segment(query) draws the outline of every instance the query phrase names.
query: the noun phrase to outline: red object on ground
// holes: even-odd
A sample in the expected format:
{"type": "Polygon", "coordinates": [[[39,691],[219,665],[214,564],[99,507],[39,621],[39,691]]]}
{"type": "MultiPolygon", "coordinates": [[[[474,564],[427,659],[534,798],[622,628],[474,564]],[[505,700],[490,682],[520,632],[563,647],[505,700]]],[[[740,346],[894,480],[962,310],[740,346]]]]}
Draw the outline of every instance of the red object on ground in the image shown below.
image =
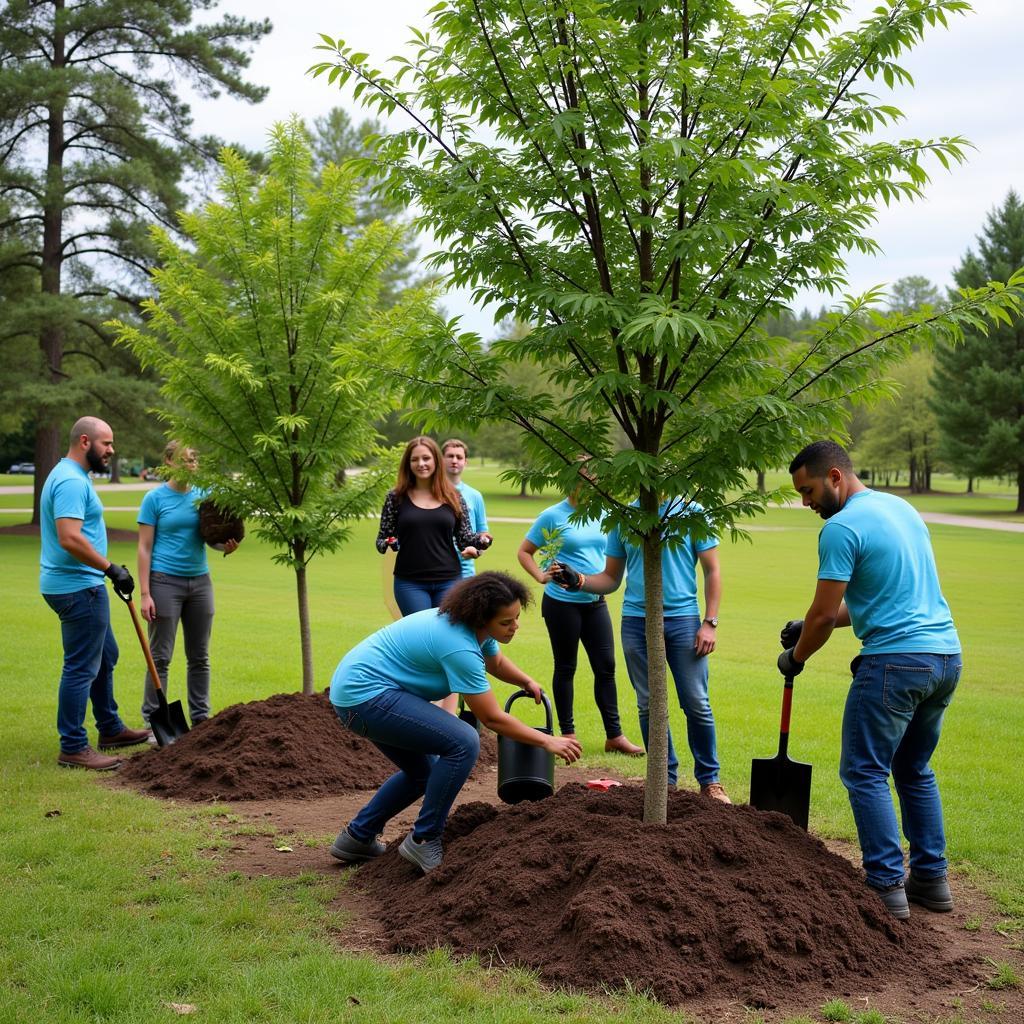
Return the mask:
{"type": "Polygon", "coordinates": [[[600,779],[588,780],[586,784],[588,788],[605,792],[614,787],[622,786],[621,782],[609,779],[600,779]]]}
{"type": "MultiPolygon", "coordinates": [[[[278,694],[265,700],[230,706],[179,738],[173,745],[139,754],[123,762],[117,776],[127,784],[155,796],[198,801],[321,797],[346,791],[375,789],[396,771],[395,766],[374,747],[371,742],[342,727],[326,695],[278,694]]],[[[485,730],[481,736],[481,751],[474,773],[496,765],[497,747],[495,736],[485,730]]]]}
{"type": "Polygon", "coordinates": [[[642,825],[643,789],[630,784],[601,793],[570,783],[548,799],[499,809],[480,802],[463,805],[448,819],[443,863],[424,878],[399,856],[394,842],[384,856],[360,868],[352,883],[365,891],[371,914],[392,952],[449,947],[458,955],[479,955],[485,962],[499,949],[501,963],[533,969],[546,983],[598,991],[621,988],[627,981],[635,991],[651,990],[663,1003],[725,999],[736,1006],[772,1008],[780,998],[795,998],[801,989],[849,994],[898,976],[906,991],[924,990],[958,974],[935,934],[893,919],[854,867],[781,814],[717,803],[690,792],[670,792],[667,825],[642,825]]]}

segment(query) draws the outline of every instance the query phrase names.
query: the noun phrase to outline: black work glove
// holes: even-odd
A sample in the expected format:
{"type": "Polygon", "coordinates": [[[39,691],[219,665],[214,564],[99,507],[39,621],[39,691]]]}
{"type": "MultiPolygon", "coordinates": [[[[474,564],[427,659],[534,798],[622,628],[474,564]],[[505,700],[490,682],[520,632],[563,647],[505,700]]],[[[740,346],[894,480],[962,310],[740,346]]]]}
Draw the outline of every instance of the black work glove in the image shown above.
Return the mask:
{"type": "Polygon", "coordinates": [[[804,662],[798,661],[794,656],[794,648],[788,648],[779,655],[777,663],[778,668],[780,672],[785,678],[790,679],[794,678],[801,673],[804,667],[804,662]]]}
{"type": "Polygon", "coordinates": [[[493,542],[493,538],[486,534],[479,534],[479,543],[473,545],[480,551],[484,551],[488,549],[493,542]]]}
{"type": "Polygon", "coordinates": [[[553,573],[552,580],[569,591],[573,592],[581,590],[584,580],[584,576],[571,567],[565,564],[557,562],[553,562],[550,567],[553,573]]]}
{"type": "Polygon", "coordinates": [[[104,570],[105,575],[111,579],[115,593],[123,600],[127,601],[131,599],[134,588],[134,580],[126,566],[112,563],[104,570]]]}
{"type": "Polygon", "coordinates": [[[788,621],[780,632],[780,640],[781,644],[784,649],[789,649],[794,648],[801,635],[804,622],[803,619],[788,621]]]}

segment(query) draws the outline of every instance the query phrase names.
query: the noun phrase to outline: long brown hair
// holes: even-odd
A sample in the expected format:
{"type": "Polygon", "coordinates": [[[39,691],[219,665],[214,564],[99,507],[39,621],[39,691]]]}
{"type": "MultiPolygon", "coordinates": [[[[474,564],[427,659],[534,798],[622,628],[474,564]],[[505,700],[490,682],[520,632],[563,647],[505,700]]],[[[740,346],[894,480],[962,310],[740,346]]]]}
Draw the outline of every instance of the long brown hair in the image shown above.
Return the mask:
{"type": "Polygon", "coordinates": [[[458,492],[448,479],[444,469],[442,454],[437,444],[432,438],[425,436],[417,436],[409,441],[403,453],[398,470],[397,481],[393,491],[396,497],[400,498],[416,486],[416,478],[411,469],[411,458],[413,450],[419,446],[427,447],[434,459],[435,465],[433,476],[430,481],[430,489],[434,498],[452,509],[457,519],[461,518],[461,502],[458,492]]]}

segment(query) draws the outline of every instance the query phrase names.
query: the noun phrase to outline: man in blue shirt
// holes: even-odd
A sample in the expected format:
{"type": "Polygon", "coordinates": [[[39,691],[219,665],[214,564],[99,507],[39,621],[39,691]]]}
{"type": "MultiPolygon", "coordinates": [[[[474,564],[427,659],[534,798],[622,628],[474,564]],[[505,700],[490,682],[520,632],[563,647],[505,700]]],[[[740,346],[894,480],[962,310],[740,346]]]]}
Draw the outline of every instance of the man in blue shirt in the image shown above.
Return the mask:
{"type": "Polygon", "coordinates": [[[107,542],[102,505],[92,485],[88,472],[104,472],[115,452],[110,425],[94,417],[82,417],[72,427],[68,454],[50,472],[41,493],[41,556],[40,589],[44,599],[60,618],[64,658],[58,697],[57,725],[60,741],[59,766],[106,770],[118,767],[120,759],[98,753],[89,746],[84,723],[88,702],[92,702],[101,749],[113,749],[145,743],[150,731],[128,729],[120,718],[113,693],[113,672],[119,653],[110,625],[109,603],[103,576],[110,577],[117,593],[129,599],[135,585],[126,567],[112,564],[106,556],[107,542]]]}
{"type": "MultiPolygon", "coordinates": [[[[715,650],[721,587],[717,537],[711,535],[697,541],[688,531],[673,544],[661,548],[665,653],[687,724],[688,745],[694,760],[694,774],[703,795],[727,804],[731,802],[719,778],[715,721],[709,699],[708,656],[715,650]],[[702,619],[698,603],[696,567],[699,562],[703,573],[705,613],[702,619]]],[[[604,570],[587,576],[560,563],[555,582],[569,590],[603,595],[618,589],[625,572],[626,584],[621,623],[621,640],[630,680],[636,693],[641,731],[645,746],[649,746],[649,696],[645,593],[642,548],[617,528],[608,535],[604,570]]],[[[700,506],[677,497],[663,502],[658,510],[663,520],[703,512],[700,506]]],[[[668,737],[668,779],[671,787],[677,784],[678,762],[670,731],[668,737]]]]}
{"type": "MultiPolygon", "coordinates": [[[[488,548],[492,540],[487,522],[485,506],[483,497],[479,491],[463,482],[462,476],[468,460],[468,448],[465,442],[456,438],[444,441],[442,452],[447,477],[462,496],[469,512],[470,528],[473,533],[483,533],[487,539],[485,545],[481,548],[481,552],[488,548]]],[[[459,557],[462,578],[466,578],[476,574],[475,559],[462,557],[460,552],[459,557]]]]}
{"type": "Polygon", "coordinates": [[[791,620],[780,633],[784,650],[778,661],[779,671],[789,679],[799,674],[808,658],[825,644],[836,626],[851,626],[863,646],[851,666],[853,677],[843,719],[840,776],[847,789],[857,827],[868,884],[879,893],[891,914],[900,919],[910,917],[909,900],[935,912],[951,910],[941,798],[929,761],[939,739],[943,716],[958,683],[962,667],[960,641],[941,591],[928,530],[914,508],[898,497],[869,489],[858,480],[847,451],[832,441],[818,441],[801,450],[788,469],[805,505],[826,520],[819,536],[819,569],[815,597],[803,620],[791,620]],[[891,772],[900,801],[903,829],[910,846],[910,873],[905,877],[899,830],[888,782],[891,772]]]}

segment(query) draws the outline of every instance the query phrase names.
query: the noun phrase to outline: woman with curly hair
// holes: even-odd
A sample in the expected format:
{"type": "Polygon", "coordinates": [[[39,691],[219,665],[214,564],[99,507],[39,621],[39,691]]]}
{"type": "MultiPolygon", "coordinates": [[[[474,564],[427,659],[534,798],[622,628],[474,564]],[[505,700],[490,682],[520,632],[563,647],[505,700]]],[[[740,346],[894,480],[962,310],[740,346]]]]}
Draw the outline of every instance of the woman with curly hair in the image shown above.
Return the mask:
{"type": "Polygon", "coordinates": [[[425,873],[440,865],[443,853],[441,837],[451,807],[477,760],[480,736],[471,725],[431,703],[458,693],[483,726],[519,742],[541,747],[571,764],[582,752],[575,738],[555,737],[522,723],[501,709],[487,681],[487,674],[528,692],[540,703],[540,685],[499,651],[498,644],[509,644],[519,627],[519,615],[532,599],[526,585],[504,573],[491,571],[466,579],[449,591],[439,609],[427,609],[399,619],[363,640],[342,659],[332,678],[329,697],[343,726],[369,739],[398,769],[340,833],[329,851],[338,859],[352,864],[369,860],[386,851],[378,837],[389,820],[423,797],[423,803],[414,825],[399,847],[399,854],[425,873]]]}
{"type": "Polygon", "coordinates": [[[475,558],[492,542],[489,533],[473,533],[466,503],[445,474],[441,452],[433,439],[420,435],[408,442],[400,463],[395,487],[388,494],[382,510],[376,548],[382,555],[389,547],[397,552],[394,574],[394,596],[402,615],[439,607],[445,595],[463,575],[457,551],[465,558],[475,558]]]}

